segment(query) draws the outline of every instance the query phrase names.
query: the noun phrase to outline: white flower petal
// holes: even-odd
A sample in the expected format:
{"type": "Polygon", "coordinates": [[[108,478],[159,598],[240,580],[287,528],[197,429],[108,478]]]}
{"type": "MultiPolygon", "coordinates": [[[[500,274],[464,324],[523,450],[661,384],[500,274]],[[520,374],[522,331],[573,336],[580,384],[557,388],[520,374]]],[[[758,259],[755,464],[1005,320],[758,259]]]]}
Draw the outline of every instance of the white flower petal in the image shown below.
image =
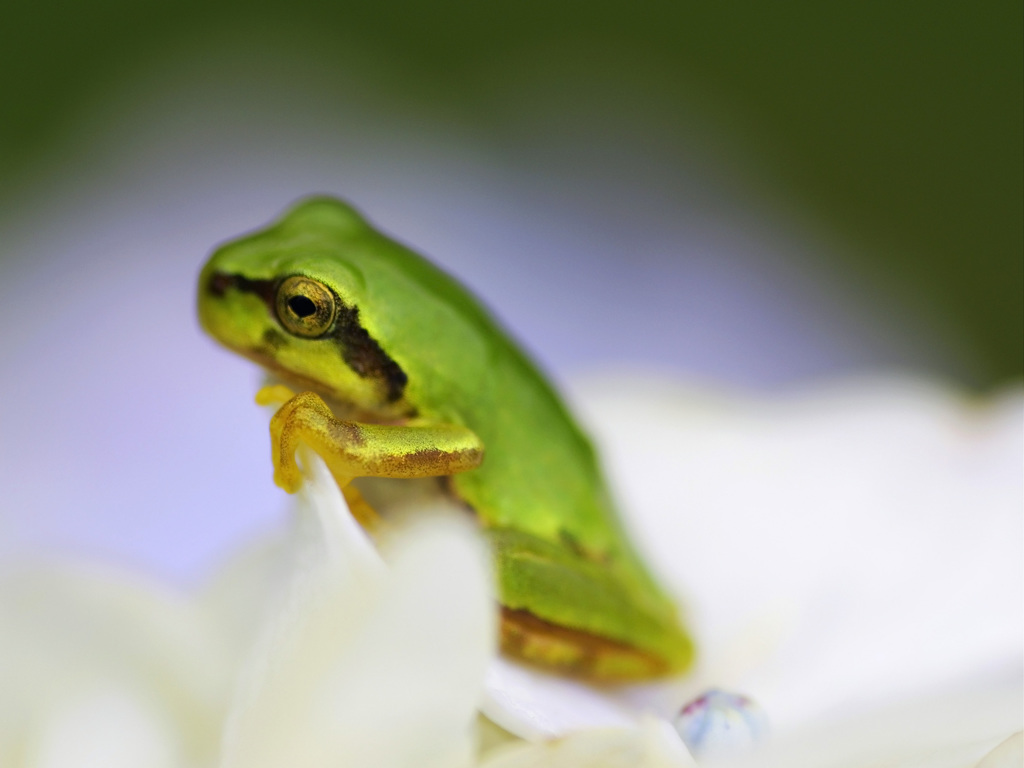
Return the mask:
{"type": "Polygon", "coordinates": [[[443,520],[414,527],[393,541],[387,569],[345,507],[340,493],[317,457],[305,457],[315,477],[306,496],[322,527],[321,543],[311,529],[291,597],[255,655],[242,685],[225,744],[224,767],[254,768],[287,765],[315,768],[342,765],[396,767],[465,765],[472,755],[472,734],[485,668],[493,652],[495,618],[489,571],[480,545],[466,526],[443,520]]]}
{"type": "Polygon", "coordinates": [[[976,768],[1022,768],[1024,764],[1024,732],[1018,731],[995,748],[978,764],[976,768]]]}
{"type": "Polygon", "coordinates": [[[893,379],[842,384],[779,397],[729,398],[650,381],[594,382],[581,389],[581,399],[639,543],[655,566],[688,601],[706,683],[749,694],[763,706],[777,729],[792,727],[832,708],[854,711],[959,680],[982,669],[1012,673],[1019,665],[1024,619],[1021,468],[1024,397],[1016,390],[984,405],[923,382],[893,379]],[[771,625],[772,645],[745,627],[771,625]],[[761,646],[736,644],[737,637],[751,636],[761,646]]]}
{"type": "Polygon", "coordinates": [[[921,697],[870,710],[853,717],[824,719],[804,725],[768,742],[764,748],[737,760],[721,763],[732,768],[972,768],[1020,725],[1024,716],[1024,691],[1019,683],[1011,685],[993,684],[935,692],[926,698],[921,697]]]}
{"type": "Polygon", "coordinates": [[[512,745],[499,748],[483,762],[482,768],[697,768],[695,763],[672,726],[663,720],[646,717],[637,728],[607,728],[578,732],[557,740],[542,743],[512,745]]]}
{"type": "Polygon", "coordinates": [[[178,734],[174,733],[159,707],[146,700],[146,696],[126,689],[100,689],[72,699],[55,708],[31,736],[26,748],[25,768],[180,768],[185,762],[179,751],[178,734]]]}
{"type": "Polygon", "coordinates": [[[246,544],[224,561],[196,596],[197,602],[209,618],[220,627],[227,641],[237,657],[248,652],[261,626],[265,624],[269,611],[279,607],[286,593],[295,563],[295,550],[294,531],[290,529],[260,537],[246,544]]]}
{"type": "Polygon", "coordinates": [[[314,550],[319,546],[323,546],[329,567],[338,571],[337,579],[372,580],[380,578],[383,573],[383,563],[374,545],[351,513],[334,479],[323,460],[310,450],[302,449],[300,453],[305,479],[301,496],[311,514],[300,515],[300,521],[316,521],[317,525],[311,526],[308,531],[310,548],[314,550]]]}
{"type": "Polygon", "coordinates": [[[262,612],[273,612],[240,678],[222,752],[224,767],[373,765],[380,768],[467,767],[473,759],[473,731],[486,673],[488,692],[482,708],[496,723],[530,740],[570,733],[560,741],[496,746],[484,755],[485,768],[693,766],[677,734],[646,711],[666,717],[707,686],[725,686],[758,699],[777,728],[765,748],[727,764],[755,768],[993,768],[1020,759],[1022,707],[1020,644],[1022,626],[1021,482],[1023,397],[1014,392],[983,407],[934,387],[891,381],[775,399],[722,398],[651,384],[589,388],[585,402],[640,545],[678,593],[688,595],[701,656],[697,671],[679,682],[599,690],[503,660],[490,664],[495,624],[489,572],[476,539],[447,515],[405,531],[408,522],[435,516],[418,501],[378,550],[350,515],[330,474],[316,456],[300,457],[309,472],[293,534],[249,551],[194,603],[140,580],[94,569],[53,569],[0,583],[0,766],[209,765],[237,655],[262,612]]]}
{"type": "MultiPolygon", "coordinates": [[[[24,734],[60,720],[59,712],[76,712],[77,702],[99,690],[131,691],[142,721],[166,720],[166,731],[175,735],[180,753],[192,761],[210,760],[216,750],[232,667],[216,628],[183,597],[135,575],[128,576],[110,569],[68,564],[26,570],[0,584],[0,714],[8,735],[0,735],[0,744],[17,742],[24,734]]],[[[69,714],[69,729],[80,716],[69,714]]]]}
{"type": "Polygon", "coordinates": [[[526,739],[538,740],[561,736],[583,729],[632,726],[637,716],[612,694],[598,690],[582,682],[553,675],[504,658],[496,658],[488,669],[486,679],[486,694],[481,709],[488,718],[508,731],[526,739]]]}

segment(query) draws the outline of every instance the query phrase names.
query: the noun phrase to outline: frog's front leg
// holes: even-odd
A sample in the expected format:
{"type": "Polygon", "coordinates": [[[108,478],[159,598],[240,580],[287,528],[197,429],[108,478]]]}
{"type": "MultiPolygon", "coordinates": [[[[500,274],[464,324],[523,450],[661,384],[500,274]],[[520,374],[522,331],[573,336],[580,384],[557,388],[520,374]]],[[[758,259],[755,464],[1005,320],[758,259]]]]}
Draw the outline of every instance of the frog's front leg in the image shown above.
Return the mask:
{"type": "Polygon", "coordinates": [[[474,432],[460,425],[414,421],[401,425],[371,424],[337,419],[324,401],[315,393],[305,392],[296,395],[283,404],[273,417],[270,424],[275,483],[292,494],[301,486],[302,477],[295,460],[295,452],[300,442],[304,442],[320,455],[342,488],[356,477],[418,478],[456,474],[479,466],[483,458],[483,445],[474,432]]]}

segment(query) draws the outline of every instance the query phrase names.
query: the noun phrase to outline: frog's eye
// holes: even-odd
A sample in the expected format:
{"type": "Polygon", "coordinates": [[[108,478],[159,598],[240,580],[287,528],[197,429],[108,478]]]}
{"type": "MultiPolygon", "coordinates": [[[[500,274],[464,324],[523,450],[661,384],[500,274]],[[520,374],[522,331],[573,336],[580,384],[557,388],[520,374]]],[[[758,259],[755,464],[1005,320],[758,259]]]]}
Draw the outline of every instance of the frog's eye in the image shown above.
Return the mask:
{"type": "Polygon", "coordinates": [[[284,280],[277,289],[275,305],[278,318],[285,329],[295,335],[309,338],[321,336],[331,328],[337,313],[336,301],[333,293],[321,283],[303,276],[293,276],[284,280]]]}

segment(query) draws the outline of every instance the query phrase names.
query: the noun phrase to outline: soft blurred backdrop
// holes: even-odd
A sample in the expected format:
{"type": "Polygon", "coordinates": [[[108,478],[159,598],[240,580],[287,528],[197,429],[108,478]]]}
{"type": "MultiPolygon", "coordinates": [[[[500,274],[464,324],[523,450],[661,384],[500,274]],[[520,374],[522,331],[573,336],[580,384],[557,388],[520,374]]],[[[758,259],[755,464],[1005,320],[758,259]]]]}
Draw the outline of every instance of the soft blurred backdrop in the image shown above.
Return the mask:
{"type": "Polygon", "coordinates": [[[193,315],[194,280],[213,244],[266,222],[300,195],[325,191],[347,197],[381,227],[431,256],[474,288],[557,379],[610,367],[667,372],[721,387],[780,390],[838,376],[897,371],[933,376],[982,394],[1021,380],[1024,343],[1022,6],[1015,0],[979,4],[892,3],[760,5],[541,2],[223,3],[94,1],[7,4],[0,41],[0,556],[58,547],[127,563],[184,582],[194,581],[241,538],[279,523],[283,498],[271,487],[264,419],[250,403],[257,379],[252,369],[202,338],[193,315]]]}

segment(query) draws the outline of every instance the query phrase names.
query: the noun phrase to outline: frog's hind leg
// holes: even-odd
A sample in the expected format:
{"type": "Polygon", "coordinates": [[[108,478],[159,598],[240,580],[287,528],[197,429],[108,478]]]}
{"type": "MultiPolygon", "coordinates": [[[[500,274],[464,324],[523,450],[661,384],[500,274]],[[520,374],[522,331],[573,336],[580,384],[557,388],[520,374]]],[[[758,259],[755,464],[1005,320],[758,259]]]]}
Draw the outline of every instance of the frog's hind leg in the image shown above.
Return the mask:
{"type": "Polygon", "coordinates": [[[351,483],[343,485],[339,484],[343,495],[350,512],[364,530],[371,534],[379,531],[382,524],[380,516],[376,511],[365,499],[360,491],[351,483]]]}
{"type": "Polygon", "coordinates": [[[602,682],[624,682],[660,677],[669,672],[668,665],[657,658],[627,644],[550,623],[525,610],[501,607],[500,640],[503,653],[521,660],[555,670],[560,673],[602,682]]]}
{"type": "Polygon", "coordinates": [[[692,643],[681,627],[674,605],[666,598],[632,579],[621,563],[593,561],[568,548],[521,531],[491,529],[486,531],[494,552],[498,577],[499,599],[502,605],[501,644],[506,654],[564,673],[596,681],[621,682],[665,676],[684,670],[692,660],[692,643]]]}

